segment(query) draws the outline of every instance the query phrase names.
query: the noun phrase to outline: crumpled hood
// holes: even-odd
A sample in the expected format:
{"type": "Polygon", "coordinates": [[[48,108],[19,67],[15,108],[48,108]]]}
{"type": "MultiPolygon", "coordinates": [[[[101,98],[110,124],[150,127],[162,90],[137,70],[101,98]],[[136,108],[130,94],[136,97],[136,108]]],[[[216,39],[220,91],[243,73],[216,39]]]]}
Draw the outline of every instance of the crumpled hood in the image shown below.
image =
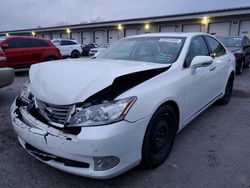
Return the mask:
{"type": "Polygon", "coordinates": [[[77,60],[63,60],[51,62],[47,62],[33,65],[30,69],[30,88],[33,95],[37,98],[43,101],[51,104],[60,105],[65,105],[72,104],[85,101],[88,97],[109,86],[113,83],[114,79],[120,76],[136,72],[153,69],[167,67],[171,65],[158,64],[156,63],[148,63],[131,61],[111,60],[103,60],[99,59],[93,60],[87,60],[79,59],[77,60]]]}

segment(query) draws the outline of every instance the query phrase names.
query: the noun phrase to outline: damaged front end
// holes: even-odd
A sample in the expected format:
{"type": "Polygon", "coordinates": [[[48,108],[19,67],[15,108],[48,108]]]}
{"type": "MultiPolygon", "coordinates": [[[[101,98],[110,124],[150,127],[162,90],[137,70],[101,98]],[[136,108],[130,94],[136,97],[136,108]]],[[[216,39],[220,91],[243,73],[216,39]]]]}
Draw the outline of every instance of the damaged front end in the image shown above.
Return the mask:
{"type": "MultiPolygon", "coordinates": [[[[93,133],[83,138],[81,131],[83,129],[79,126],[75,127],[62,126],[61,122],[63,115],[52,123],[51,120],[47,119],[44,116],[36,107],[36,102],[31,94],[28,98],[24,98],[20,97],[16,98],[11,108],[11,114],[13,127],[18,137],[19,142],[26,151],[34,157],[47,164],[56,168],[75,174],[92,177],[101,178],[106,176],[109,177],[110,175],[106,175],[98,174],[98,172],[110,169],[118,165],[121,160],[115,156],[110,156],[103,152],[103,146],[97,146],[95,139],[89,139],[93,133]],[[97,171],[96,175],[93,174],[97,171]]],[[[103,144],[108,146],[111,142],[111,140],[104,139],[103,144]]],[[[71,105],[68,109],[72,109],[71,105]]],[[[64,114],[61,110],[60,113],[64,114]]],[[[50,116],[51,119],[54,117],[50,116]]]]}
{"type": "Polygon", "coordinates": [[[80,133],[81,129],[80,127],[73,127],[69,129],[66,125],[75,108],[75,105],[63,105],[65,106],[59,105],[52,105],[41,101],[33,96],[30,90],[30,84],[26,83],[22,89],[20,96],[16,98],[15,102],[16,104],[16,108],[15,113],[19,116],[17,117],[22,117],[21,112],[25,112],[31,116],[38,121],[63,132],[63,133],[68,134],[76,135],[80,133]]]}

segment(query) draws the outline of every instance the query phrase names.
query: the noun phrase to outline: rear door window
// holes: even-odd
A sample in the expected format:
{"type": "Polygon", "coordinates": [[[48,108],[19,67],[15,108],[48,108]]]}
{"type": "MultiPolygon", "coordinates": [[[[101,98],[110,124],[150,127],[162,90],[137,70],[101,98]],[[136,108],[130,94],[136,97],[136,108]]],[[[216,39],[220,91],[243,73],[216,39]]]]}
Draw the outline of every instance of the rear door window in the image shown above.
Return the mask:
{"type": "Polygon", "coordinates": [[[62,40],[61,43],[62,46],[72,45],[76,45],[76,43],[72,41],[70,41],[62,40]]]}
{"type": "Polygon", "coordinates": [[[207,36],[205,36],[207,42],[210,48],[210,50],[213,55],[213,56],[218,57],[222,56],[226,54],[226,50],[225,49],[218,41],[211,37],[207,36]]]}

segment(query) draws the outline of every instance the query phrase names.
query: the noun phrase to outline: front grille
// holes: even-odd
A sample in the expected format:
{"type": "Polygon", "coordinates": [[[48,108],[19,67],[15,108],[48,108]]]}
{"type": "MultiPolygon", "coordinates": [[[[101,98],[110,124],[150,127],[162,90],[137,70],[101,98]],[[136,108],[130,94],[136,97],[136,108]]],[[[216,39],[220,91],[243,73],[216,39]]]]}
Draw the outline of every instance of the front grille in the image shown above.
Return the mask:
{"type": "Polygon", "coordinates": [[[74,106],[72,105],[55,105],[49,104],[37,99],[35,99],[36,107],[41,115],[42,116],[46,119],[51,123],[56,123],[64,125],[68,122],[70,116],[74,106]]]}

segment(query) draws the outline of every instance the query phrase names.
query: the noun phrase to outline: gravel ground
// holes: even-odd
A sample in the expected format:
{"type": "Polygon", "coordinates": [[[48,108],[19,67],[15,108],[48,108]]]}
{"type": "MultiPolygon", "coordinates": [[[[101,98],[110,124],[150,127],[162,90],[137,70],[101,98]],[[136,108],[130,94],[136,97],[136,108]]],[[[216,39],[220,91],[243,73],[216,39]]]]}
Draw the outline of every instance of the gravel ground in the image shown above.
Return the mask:
{"type": "Polygon", "coordinates": [[[9,110],[12,102],[22,86],[27,79],[27,72],[18,72],[14,83],[10,86],[0,89],[0,118],[1,122],[0,129],[0,187],[33,187],[104,187],[171,187],[205,187],[250,188],[250,87],[250,70],[245,70],[242,76],[237,76],[232,100],[228,106],[221,106],[213,105],[203,113],[186,128],[178,134],[171,154],[166,162],[161,166],[154,170],[147,170],[137,167],[126,173],[116,178],[109,180],[98,180],[90,179],[73,175],[57,170],[42,163],[28,155],[20,146],[14,133],[11,126],[9,110]]]}

